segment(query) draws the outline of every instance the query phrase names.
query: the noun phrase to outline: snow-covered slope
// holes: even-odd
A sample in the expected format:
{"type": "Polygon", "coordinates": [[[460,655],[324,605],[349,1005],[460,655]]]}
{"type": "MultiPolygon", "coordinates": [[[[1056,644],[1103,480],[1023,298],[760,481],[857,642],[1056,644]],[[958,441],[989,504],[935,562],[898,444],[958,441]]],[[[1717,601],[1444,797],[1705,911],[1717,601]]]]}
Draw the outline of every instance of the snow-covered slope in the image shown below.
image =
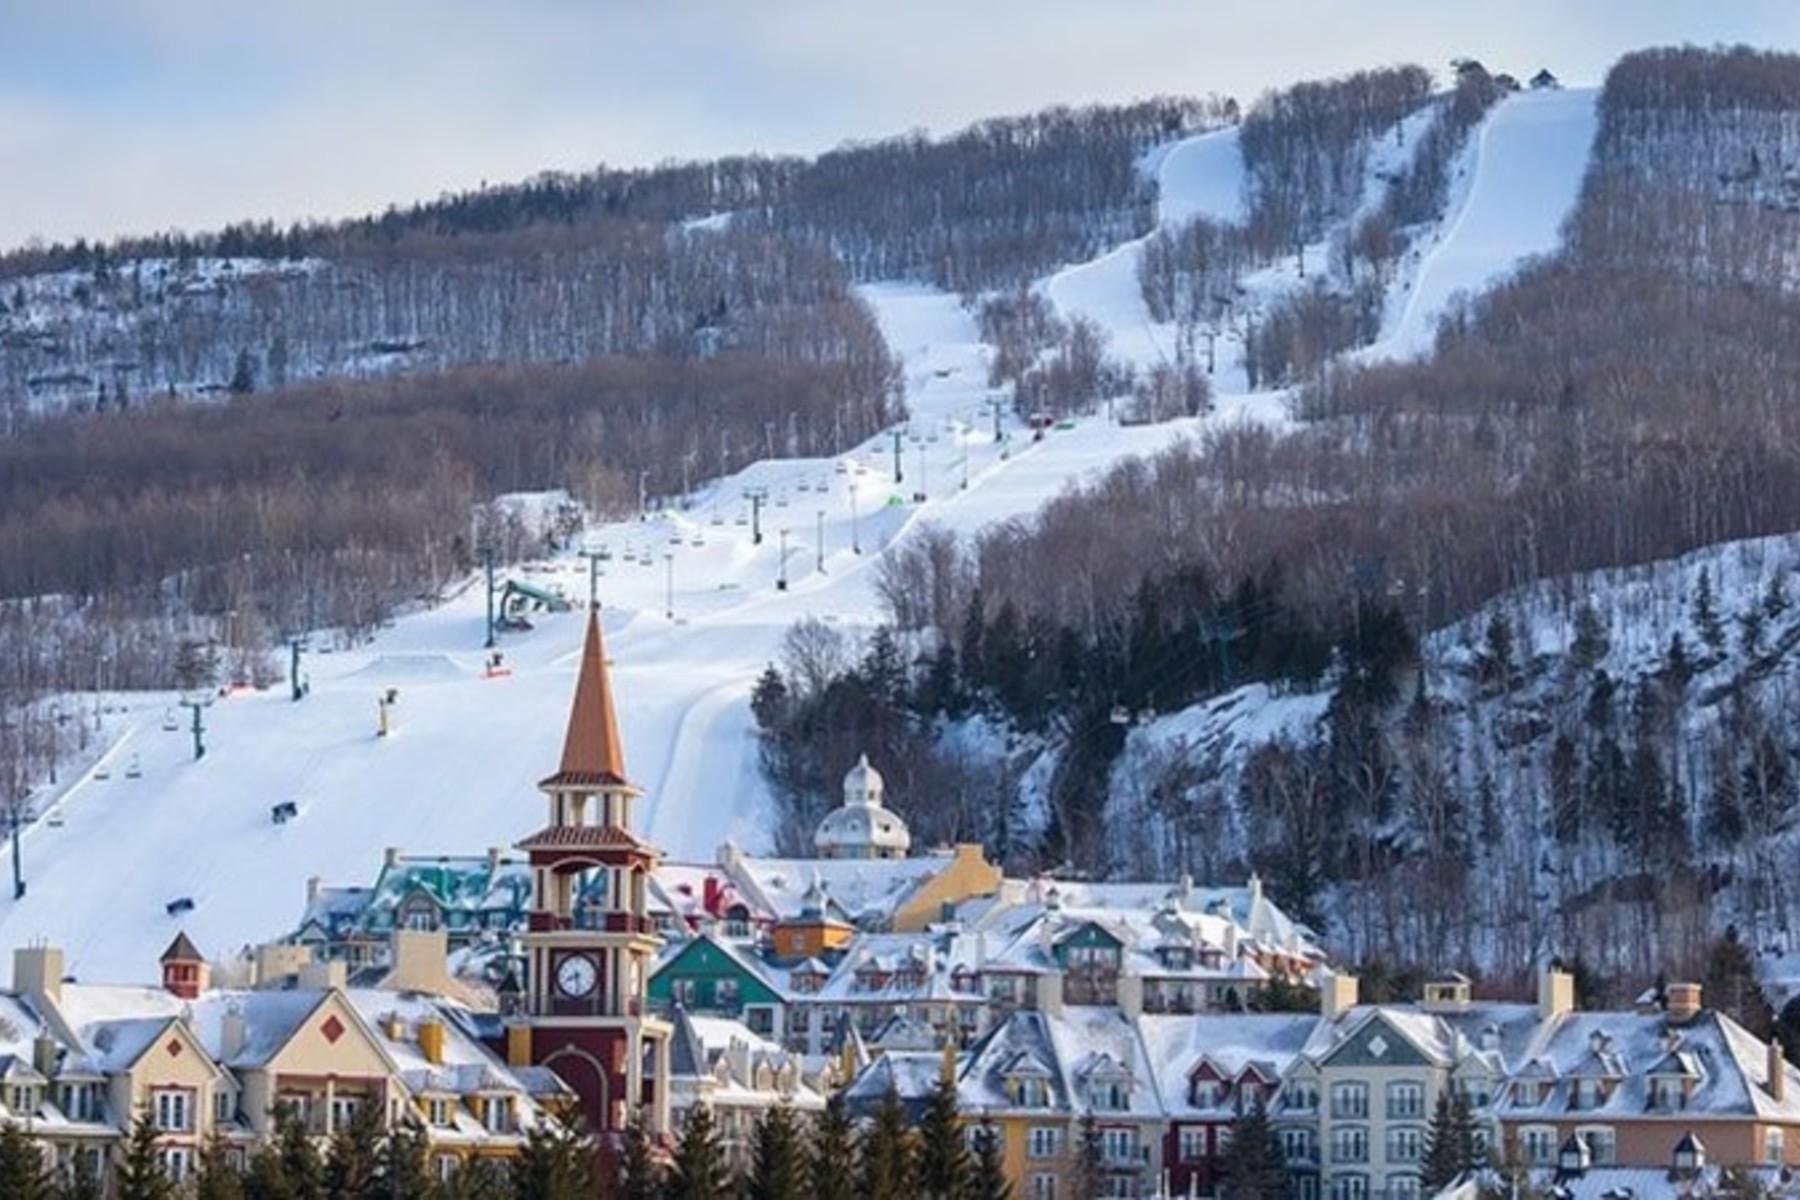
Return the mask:
{"type": "MultiPolygon", "coordinates": [[[[555,765],[579,650],[580,615],[542,616],[533,631],[501,636],[508,674],[485,674],[483,589],[471,585],[440,607],[405,618],[360,649],[307,656],[310,696],[293,704],[284,690],[219,698],[205,711],[207,755],[197,761],[175,697],[127,697],[106,731],[113,743],[99,767],[48,792],[21,843],[29,892],[21,902],[0,900],[0,945],[47,935],[66,947],[71,969],[86,978],[143,978],[177,927],[218,955],[293,927],[311,875],[345,883],[372,878],[385,845],[415,854],[466,853],[509,844],[542,822],[542,800],[532,784],[555,765]],[[378,699],[396,688],[390,736],[377,737],[378,699]],[[297,818],[274,824],[272,806],[293,802],[297,818]],[[193,910],[171,917],[166,906],[184,899],[193,910]]],[[[957,298],[908,285],[864,288],[892,347],[905,358],[912,423],[900,438],[902,480],[895,480],[894,439],[883,435],[834,461],[765,462],[698,492],[684,511],[593,529],[588,543],[607,552],[599,585],[629,770],[646,792],[647,834],[677,858],[707,858],[725,837],[755,849],[767,846],[771,803],[758,773],[748,691],[794,620],[810,614],[854,629],[878,620],[872,567],[880,550],[927,520],[964,532],[1036,509],[1075,480],[1197,432],[1197,422],[1120,429],[1095,416],[1033,443],[1007,418],[1005,443],[995,442],[984,346],[957,298]],[[762,545],[752,545],[746,489],[767,489],[762,545]]],[[[1507,268],[1506,255],[1540,251],[1559,220],[1524,211],[1542,165],[1529,145],[1540,125],[1562,130],[1557,155],[1573,156],[1578,128],[1591,130],[1591,93],[1504,103],[1481,133],[1482,154],[1457,215],[1424,268],[1396,335],[1424,322],[1438,296],[1507,268]]],[[[1044,291],[1066,312],[1083,312],[1109,331],[1113,352],[1146,364],[1168,353],[1167,332],[1151,325],[1137,288],[1135,243],[1045,280],[1044,291]]],[[[1182,141],[1156,159],[1164,220],[1237,215],[1242,173],[1234,133],[1182,141]]],[[[1212,421],[1279,417],[1280,395],[1243,396],[1242,371],[1222,360],[1212,421]]],[[[574,555],[532,569],[528,578],[585,598],[588,567],[574,555]]],[[[1566,207],[1578,165],[1542,188],[1566,207]]]]}

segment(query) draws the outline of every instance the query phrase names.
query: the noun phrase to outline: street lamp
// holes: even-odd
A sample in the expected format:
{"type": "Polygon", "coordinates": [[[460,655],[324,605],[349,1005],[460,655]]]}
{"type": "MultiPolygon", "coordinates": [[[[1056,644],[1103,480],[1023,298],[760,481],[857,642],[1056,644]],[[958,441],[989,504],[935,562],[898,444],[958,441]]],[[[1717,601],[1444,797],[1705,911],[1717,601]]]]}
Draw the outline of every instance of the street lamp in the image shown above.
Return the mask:
{"type": "Polygon", "coordinates": [[[816,571],[822,575],[825,570],[824,559],[825,555],[824,532],[825,511],[821,508],[817,511],[816,562],[816,571]]]}
{"type": "Polygon", "coordinates": [[[853,554],[860,555],[861,551],[860,545],[856,487],[856,481],[853,475],[849,483],[848,492],[852,523],[852,546],[853,554]]]}
{"type": "Polygon", "coordinates": [[[665,617],[674,620],[673,600],[674,567],[674,555],[671,551],[664,554],[666,570],[665,603],[665,617]]]}
{"type": "Polygon", "coordinates": [[[891,432],[894,440],[893,450],[894,464],[894,482],[898,484],[903,482],[902,461],[902,441],[903,431],[898,426],[891,432]]]}
{"type": "Polygon", "coordinates": [[[777,589],[783,591],[787,589],[788,583],[786,570],[788,529],[784,527],[779,530],[779,548],[777,589]]]}

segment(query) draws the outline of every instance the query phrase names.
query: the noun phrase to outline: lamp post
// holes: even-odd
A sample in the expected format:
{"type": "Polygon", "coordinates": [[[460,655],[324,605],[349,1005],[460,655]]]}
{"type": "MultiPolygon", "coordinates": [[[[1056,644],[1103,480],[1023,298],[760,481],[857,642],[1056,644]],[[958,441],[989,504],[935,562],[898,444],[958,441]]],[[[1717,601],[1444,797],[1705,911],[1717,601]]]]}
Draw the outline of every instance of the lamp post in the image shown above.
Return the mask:
{"type": "Polygon", "coordinates": [[[786,569],[788,529],[784,527],[779,530],[778,575],[776,585],[778,590],[785,591],[788,585],[786,569]]]}
{"type": "Polygon", "coordinates": [[[667,619],[674,620],[673,597],[674,573],[674,555],[671,551],[664,554],[666,571],[665,590],[665,615],[667,619]]]}
{"type": "Polygon", "coordinates": [[[589,610],[597,610],[599,607],[597,595],[597,579],[600,572],[599,564],[605,552],[601,549],[583,548],[579,553],[581,557],[587,560],[589,571],[589,610]]]}
{"type": "Polygon", "coordinates": [[[762,533],[760,523],[760,514],[762,506],[766,502],[768,494],[766,487],[759,486],[745,489],[743,495],[751,502],[753,541],[753,545],[760,545],[762,541],[762,533]]]}
{"type": "Polygon", "coordinates": [[[182,699],[179,705],[190,709],[192,714],[191,727],[194,749],[194,758],[197,761],[205,756],[206,750],[204,739],[205,729],[203,715],[204,710],[211,706],[212,700],[208,698],[191,697],[182,699]]]}
{"type": "Polygon", "coordinates": [[[893,443],[894,471],[894,482],[898,484],[903,482],[902,461],[902,443],[903,431],[897,427],[892,431],[893,443]]]}
{"type": "Polygon", "coordinates": [[[824,560],[825,556],[824,533],[825,511],[821,508],[817,513],[816,562],[816,571],[822,575],[825,571],[824,560]]]}
{"type": "Polygon", "coordinates": [[[26,892],[26,886],[22,873],[20,838],[20,824],[22,813],[31,791],[27,789],[9,803],[10,815],[12,862],[14,881],[14,900],[22,899],[26,892]]]}
{"type": "Polygon", "coordinates": [[[857,501],[856,492],[856,479],[852,477],[849,484],[848,492],[852,524],[852,546],[853,554],[860,555],[861,551],[860,545],[857,501]]]}
{"type": "Polygon", "coordinates": [[[306,690],[303,686],[300,673],[300,664],[302,652],[306,648],[305,639],[298,635],[289,639],[290,659],[290,688],[292,701],[299,702],[306,694],[306,690]]]}

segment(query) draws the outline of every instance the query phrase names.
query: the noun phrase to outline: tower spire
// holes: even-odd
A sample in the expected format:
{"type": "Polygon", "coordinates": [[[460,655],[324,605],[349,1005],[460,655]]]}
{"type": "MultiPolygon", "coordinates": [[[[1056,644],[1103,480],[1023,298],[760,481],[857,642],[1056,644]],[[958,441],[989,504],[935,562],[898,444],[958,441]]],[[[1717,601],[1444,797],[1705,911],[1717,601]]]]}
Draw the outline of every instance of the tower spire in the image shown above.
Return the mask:
{"type": "Polygon", "coordinates": [[[590,610],[582,656],[558,773],[550,782],[626,785],[622,747],[597,611],[590,610]]]}

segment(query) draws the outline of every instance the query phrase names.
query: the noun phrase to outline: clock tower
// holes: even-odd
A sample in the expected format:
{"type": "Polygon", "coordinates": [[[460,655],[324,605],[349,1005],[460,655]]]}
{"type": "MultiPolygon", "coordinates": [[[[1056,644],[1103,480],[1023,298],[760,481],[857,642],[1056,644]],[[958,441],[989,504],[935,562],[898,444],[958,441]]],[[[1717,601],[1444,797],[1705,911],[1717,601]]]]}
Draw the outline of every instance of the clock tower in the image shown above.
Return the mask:
{"type": "Polygon", "coordinates": [[[633,803],[643,794],[627,780],[597,612],[590,612],[559,770],[537,785],[547,798],[548,824],[517,844],[529,856],[534,892],[523,942],[527,975],[525,1004],[508,1029],[508,1059],[516,1065],[547,1065],[577,1094],[589,1128],[605,1141],[636,1118],[653,1138],[668,1131],[671,1025],[648,1014],[646,995],[650,964],[662,941],[647,913],[649,877],[661,853],[631,832],[633,803]]]}

